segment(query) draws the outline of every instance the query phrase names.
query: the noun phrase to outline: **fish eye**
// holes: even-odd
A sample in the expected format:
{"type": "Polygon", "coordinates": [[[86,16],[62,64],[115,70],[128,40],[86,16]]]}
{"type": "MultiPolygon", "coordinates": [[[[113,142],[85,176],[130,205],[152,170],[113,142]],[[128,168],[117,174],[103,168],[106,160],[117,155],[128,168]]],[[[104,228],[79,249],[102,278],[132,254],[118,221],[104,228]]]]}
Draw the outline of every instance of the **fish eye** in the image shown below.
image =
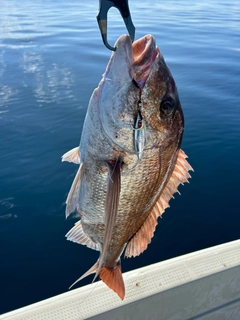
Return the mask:
{"type": "Polygon", "coordinates": [[[174,102],[173,98],[169,97],[165,97],[165,99],[164,97],[160,104],[160,112],[161,116],[165,117],[171,115],[175,108],[175,100],[174,102]]]}

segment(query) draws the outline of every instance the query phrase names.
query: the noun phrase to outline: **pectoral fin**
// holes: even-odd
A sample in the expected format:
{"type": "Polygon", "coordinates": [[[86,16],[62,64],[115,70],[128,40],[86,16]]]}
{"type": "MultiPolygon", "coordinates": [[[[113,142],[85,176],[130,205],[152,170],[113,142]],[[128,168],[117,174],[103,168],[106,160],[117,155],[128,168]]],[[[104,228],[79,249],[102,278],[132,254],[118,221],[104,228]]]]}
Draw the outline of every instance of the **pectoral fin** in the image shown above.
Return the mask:
{"type": "MultiPolygon", "coordinates": [[[[106,163],[108,170],[108,177],[106,197],[105,206],[105,220],[104,218],[105,227],[103,243],[100,257],[98,261],[83,275],[72,284],[70,288],[83,278],[93,273],[95,273],[94,281],[98,275],[99,275],[103,282],[107,283],[107,286],[117,293],[122,300],[125,295],[125,289],[119,260],[115,268],[108,268],[104,266],[104,263],[109,245],[112,237],[112,234],[117,215],[120,195],[121,185],[121,169],[122,161],[120,158],[115,161],[107,162],[106,163]]],[[[94,244],[86,235],[82,235],[83,231],[84,230],[80,230],[81,226],[79,221],[69,232],[67,235],[70,240],[74,241],[79,242],[88,246],[94,244]],[[90,244],[89,239],[91,242],[90,244]]]]}
{"type": "Polygon", "coordinates": [[[142,226],[136,233],[129,242],[126,249],[125,253],[125,257],[134,257],[140,255],[147,247],[149,243],[150,243],[155,231],[158,217],[161,217],[167,207],[169,207],[169,202],[174,193],[178,192],[178,188],[179,184],[184,184],[191,177],[188,171],[193,170],[189,163],[186,161],[187,156],[180,148],[178,155],[176,163],[173,171],[171,176],[161,194],[159,198],[155,204],[151,212],[145,221],[142,226]]]}
{"type": "Polygon", "coordinates": [[[108,177],[106,197],[105,206],[105,216],[104,221],[105,227],[103,243],[102,250],[99,261],[99,265],[98,270],[94,279],[98,276],[101,268],[102,268],[106,255],[111,239],[114,225],[116,220],[118,208],[120,194],[121,186],[121,171],[122,159],[120,158],[115,161],[111,161],[106,162],[108,169],[108,177]]]}
{"type": "Polygon", "coordinates": [[[105,219],[104,219],[105,227],[104,242],[109,243],[113,228],[116,218],[118,209],[119,199],[121,187],[121,168],[122,160],[118,159],[114,162],[107,162],[108,172],[108,178],[107,189],[105,205],[105,219]]]}

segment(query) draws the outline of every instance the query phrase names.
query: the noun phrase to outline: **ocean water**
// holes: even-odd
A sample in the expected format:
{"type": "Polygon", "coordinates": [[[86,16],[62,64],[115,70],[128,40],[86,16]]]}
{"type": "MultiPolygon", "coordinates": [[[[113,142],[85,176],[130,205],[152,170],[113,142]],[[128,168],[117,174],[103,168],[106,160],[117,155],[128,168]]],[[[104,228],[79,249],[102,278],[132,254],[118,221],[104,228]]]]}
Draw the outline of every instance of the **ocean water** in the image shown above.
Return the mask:
{"type": "MultiPolygon", "coordinates": [[[[0,15],[0,289],[0,314],[67,291],[70,284],[92,266],[98,258],[98,253],[79,245],[66,241],[64,236],[74,223],[74,219],[64,220],[65,200],[78,166],[61,162],[61,155],[79,144],[84,117],[90,96],[100,80],[111,54],[103,45],[96,20],[98,0],[91,1],[2,0],[0,15]]],[[[122,259],[122,270],[127,271],[190,252],[240,238],[239,180],[240,132],[240,0],[204,0],[199,2],[156,0],[138,1],[130,0],[129,4],[136,29],[136,40],[149,32],[153,35],[171,70],[177,84],[185,118],[185,129],[182,147],[195,171],[189,184],[180,187],[181,196],[177,195],[160,220],[152,242],[143,254],[133,259],[122,259]]],[[[117,38],[127,31],[117,10],[112,8],[109,13],[109,42],[113,45],[117,38]]],[[[90,283],[93,278],[89,277],[80,282],[78,286],[90,283]]]]}

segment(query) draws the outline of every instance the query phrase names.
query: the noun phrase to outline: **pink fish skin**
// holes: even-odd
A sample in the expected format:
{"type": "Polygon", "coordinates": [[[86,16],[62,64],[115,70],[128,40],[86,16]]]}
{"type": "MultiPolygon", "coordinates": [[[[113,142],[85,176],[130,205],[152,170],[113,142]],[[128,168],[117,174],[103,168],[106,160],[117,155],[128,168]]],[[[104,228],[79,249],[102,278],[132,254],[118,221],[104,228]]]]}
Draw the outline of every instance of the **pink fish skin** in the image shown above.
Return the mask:
{"type": "Polygon", "coordinates": [[[157,220],[169,205],[169,201],[177,191],[179,184],[187,183],[190,176],[188,171],[192,169],[186,159],[186,155],[180,148],[184,127],[184,118],[178,95],[176,84],[152,35],[147,35],[132,44],[129,36],[123,34],[115,44],[116,50],[112,55],[102,79],[93,93],[89,103],[79,147],[73,149],[65,154],[61,160],[79,164],[79,169],[74,180],[66,202],[66,217],[75,211],[81,219],[67,234],[67,239],[87,246],[92,249],[101,251],[97,263],[81,277],[75,283],[91,273],[95,273],[95,279],[98,275],[122,300],[126,294],[121,270],[120,258],[125,249],[125,257],[135,257],[142,253],[151,241],[157,224],[157,220]]]}

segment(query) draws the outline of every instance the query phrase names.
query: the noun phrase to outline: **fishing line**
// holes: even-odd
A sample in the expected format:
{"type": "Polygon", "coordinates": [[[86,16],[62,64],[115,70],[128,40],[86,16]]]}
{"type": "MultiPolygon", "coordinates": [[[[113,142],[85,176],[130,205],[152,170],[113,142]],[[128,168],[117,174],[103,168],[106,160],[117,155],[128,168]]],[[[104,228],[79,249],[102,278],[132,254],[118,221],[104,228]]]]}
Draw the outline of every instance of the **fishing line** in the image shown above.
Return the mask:
{"type": "Polygon", "coordinates": [[[94,285],[90,292],[86,294],[86,295],[81,302],[79,302],[78,306],[79,314],[81,314],[80,306],[81,306],[92,293],[95,288],[96,288],[100,281],[96,281],[98,282],[94,283],[94,285]]]}

